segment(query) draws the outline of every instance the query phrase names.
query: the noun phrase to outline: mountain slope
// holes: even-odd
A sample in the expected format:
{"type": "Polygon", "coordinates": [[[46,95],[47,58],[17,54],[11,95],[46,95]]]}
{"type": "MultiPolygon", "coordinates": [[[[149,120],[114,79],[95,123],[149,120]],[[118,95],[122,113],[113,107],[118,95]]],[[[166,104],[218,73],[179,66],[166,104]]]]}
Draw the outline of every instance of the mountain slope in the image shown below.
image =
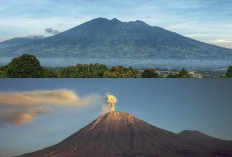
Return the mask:
{"type": "MultiPolygon", "coordinates": [[[[138,119],[132,115],[121,112],[111,112],[104,114],[88,125],[61,142],[55,145],[42,150],[20,156],[21,157],[94,157],[164,157],[180,157],[184,156],[195,157],[216,157],[217,155],[227,157],[232,156],[232,142],[220,140],[216,143],[208,146],[207,144],[202,146],[197,143],[192,142],[196,137],[192,139],[185,139],[186,134],[177,134],[158,128],[138,119]]],[[[209,137],[208,142],[214,141],[215,138],[209,137]]]]}
{"type": "Polygon", "coordinates": [[[109,20],[104,18],[97,18],[54,36],[32,43],[17,47],[0,50],[0,55],[14,56],[26,53],[31,53],[37,56],[47,56],[45,57],[54,56],[68,57],[105,58],[150,58],[165,59],[169,58],[184,59],[232,59],[232,50],[208,44],[191,39],[155,26],[156,27],[150,26],[141,21],[127,22],[122,22],[116,19],[109,20]]]}
{"type": "Polygon", "coordinates": [[[1,42],[0,43],[0,49],[4,49],[5,48],[19,46],[30,43],[36,41],[37,41],[44,38],[43,36],[30,36],[26,37],[19,37],[11,39],[1,42]]]}

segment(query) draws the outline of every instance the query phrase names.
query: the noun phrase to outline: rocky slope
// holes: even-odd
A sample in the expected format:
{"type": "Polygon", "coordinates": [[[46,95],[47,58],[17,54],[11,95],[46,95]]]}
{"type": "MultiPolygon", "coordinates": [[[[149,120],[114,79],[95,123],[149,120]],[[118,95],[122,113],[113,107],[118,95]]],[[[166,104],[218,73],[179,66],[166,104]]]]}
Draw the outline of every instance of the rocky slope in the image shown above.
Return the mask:
{"type": "Polygon", "coordinates": [[[184,131],[178,134],[173,133],[151,125],[127,113],[119,112],[114,111],[114,112],[105,113],[88,125],[61,142],[57,144],[42,150],[20,156],[21,157],[94,157],[165,157],[182,157],[186,156],[191,157],[230,157],[232,156],[232,142],[217,139],[196,131],[184,131]]]}

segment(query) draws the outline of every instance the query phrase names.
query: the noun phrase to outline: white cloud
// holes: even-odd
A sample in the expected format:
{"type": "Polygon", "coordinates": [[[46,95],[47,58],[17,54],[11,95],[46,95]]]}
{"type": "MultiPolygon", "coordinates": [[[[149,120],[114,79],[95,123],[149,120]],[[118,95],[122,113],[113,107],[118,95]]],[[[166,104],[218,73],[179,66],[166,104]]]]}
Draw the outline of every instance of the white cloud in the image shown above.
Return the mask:
{"type": "Polygon", "coordinates": [[[232,40],[218,39],[211,42],[218,43],[231,43],[232,45],[232,40]]]}
{"type": "Polygon", "coordinates": [[[224,47],[229,48],[231,49],[232,47],[232,40],[222,39],[215,39],[217,40],[213,40],[209,41],[209,43],[224,47]]]}

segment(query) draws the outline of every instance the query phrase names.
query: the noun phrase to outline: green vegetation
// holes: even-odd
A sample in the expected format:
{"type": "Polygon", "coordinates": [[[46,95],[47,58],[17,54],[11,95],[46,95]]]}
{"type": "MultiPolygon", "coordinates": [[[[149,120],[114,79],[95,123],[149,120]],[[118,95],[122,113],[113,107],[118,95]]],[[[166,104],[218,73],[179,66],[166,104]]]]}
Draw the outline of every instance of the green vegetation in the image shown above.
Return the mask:
{"type": "Polygon", "coordinates": [[[7,66],[0,66],[0,78],[6,78],[6,73],[5,73],[7,66]]]}
{"type": "Polygon", "coordinates": [[[157,72],[153,69],[146,69],[142,72],[141,77],[144,78],[158,78],[159,77],[157,72]]]}
{"type": "Polygon", "coordinates": [[[113,67],[109,70],[105,71],[103,75],[104,78],[139,78],[139,75],[136,69],[135,71],[132,67],[126,68],[122,66],[116,66],[114,67],[113,67]]]}
{"type": "MultiPolygon", "coordinates": [[[[49,68],[41,66],[39,60],[33,55],[27,54],[23,55],[13,59],[9,64],[4,66],[0,66],[0,78],[141,78],[188,78],[195,77],[195,78],[199,76],[199,74],[194,74],[194,72],[189,72],[184,68],[179,71],[175,71],[170,73],[169,74],[167,70],[163,72],[161,71],[157,72],[153,69],[137,70],[132,67],[127,68],[122,66],[115,66],[109,69],[106,65],[100,64],[77,64],[74,66],[70,66],[63,68],[49,68]]],[[[220,74],[222,78],[232,78],[232,66],[229,66],[225,74],[222,73],[220,74]]],[[[206,74],[200,77],[208,78],[211,76],[216,76],[211,74],[213,72],[207,72],[206,74]]]]}
{"type": "Polygon", "coordinates": [[[191,78],[190,75],[189,75],[187,70],[183,68],[178,72],[180,73],[169,73],[167,76],[167,78],[191,78]]]}
{"type": "Polygon", "coordinates": [[[48,68],[45,67],[43,68],[44,72],[44,78],[57,78],[58,77],[58,73],[55,72],[48,68]]]}
{"type": "Polygon", "coordinates": [[[71,66],[67,67],[62,70],[61,69],[60,75],[61,73],[60,77],[65,78],[102,78],[105,72],[110,69],[105,65],[101,64],[87,64],[81,65],[83,64],[78,64],[75,66],[71,66]]]}
{"type": "Polygon", "coordinates": [[[23,55],[13,59],[12,60],[7,66],[6,70],[5,71],[6,77],[13,78],[39,78],[44,77],[44,70],[40,64],[39,60],[33,55],[27,54],[25,54],[23,55]]]}
{"type": "Polygon", "coordinates": [[[178,74],[173,73],[169,73],[167,76],[167,78],[178,78],[178,74]]]}
{"type": "Polygon", "coordinates": [[[232,78],[232,66],[229,66],[227,70],[227,71],[224,76],[226,77],[224,78],[232,78]]]}
{"type": "Polygon", "coordinates": [[[179,73],[179,78],[190,78],[190,76],[187,71],[187,70],[183,68],[179,73]]]}

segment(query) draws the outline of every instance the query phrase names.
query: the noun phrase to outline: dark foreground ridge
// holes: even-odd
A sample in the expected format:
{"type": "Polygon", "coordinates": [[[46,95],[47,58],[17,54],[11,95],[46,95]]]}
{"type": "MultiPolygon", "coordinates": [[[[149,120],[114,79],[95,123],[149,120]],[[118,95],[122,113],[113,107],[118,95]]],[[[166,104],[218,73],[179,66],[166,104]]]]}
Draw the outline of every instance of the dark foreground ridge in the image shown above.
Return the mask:
{"type": "Polygon", "coordinates": [[[232,141],[228,141],[217,139],[196,131],[184,131],[178,134],[173,133],[151,125],[127,113],[115,111],[113,112],[105,113],[88,125],[56,145],[31,153],[25,154],[18,157],[187,157],[232,157],[232,141]]]}

